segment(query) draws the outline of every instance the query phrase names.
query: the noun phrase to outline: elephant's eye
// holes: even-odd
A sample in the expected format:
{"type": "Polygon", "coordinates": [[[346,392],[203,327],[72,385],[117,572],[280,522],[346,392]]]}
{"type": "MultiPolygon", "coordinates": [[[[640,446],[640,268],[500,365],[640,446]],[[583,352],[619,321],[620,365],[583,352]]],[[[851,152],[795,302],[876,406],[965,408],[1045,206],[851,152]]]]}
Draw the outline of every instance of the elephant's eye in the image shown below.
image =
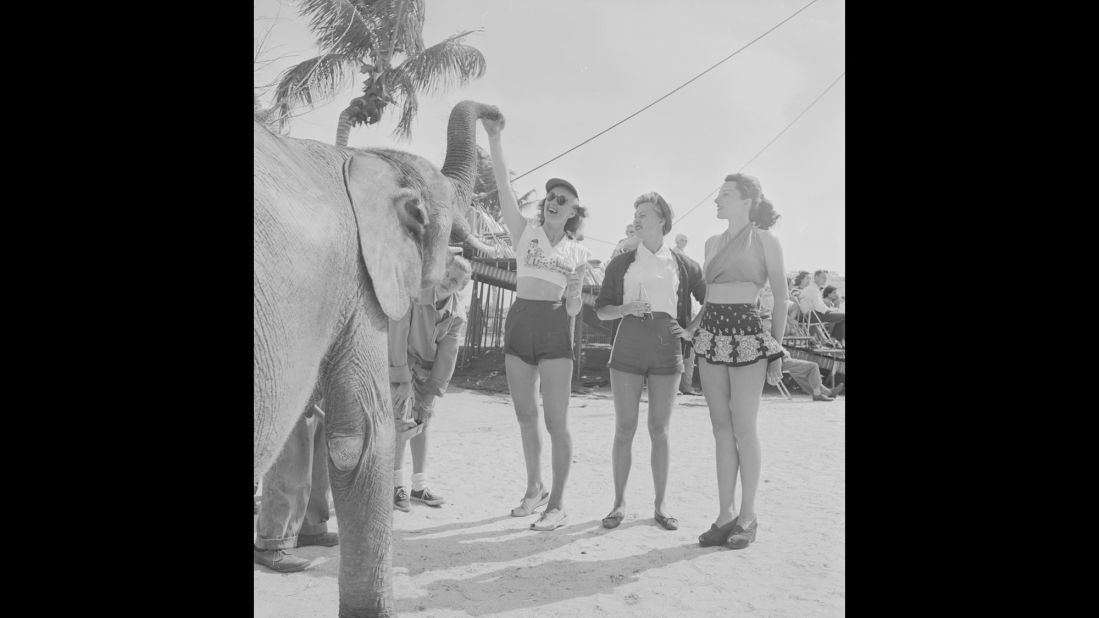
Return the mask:
{"type": "Polygon", "coordinates": [[[426,210],[418,198],[413,198],[406,201],[404,206],[406,227],[418,238],[421,238],[428,222],[428,218],[426,210]]]}

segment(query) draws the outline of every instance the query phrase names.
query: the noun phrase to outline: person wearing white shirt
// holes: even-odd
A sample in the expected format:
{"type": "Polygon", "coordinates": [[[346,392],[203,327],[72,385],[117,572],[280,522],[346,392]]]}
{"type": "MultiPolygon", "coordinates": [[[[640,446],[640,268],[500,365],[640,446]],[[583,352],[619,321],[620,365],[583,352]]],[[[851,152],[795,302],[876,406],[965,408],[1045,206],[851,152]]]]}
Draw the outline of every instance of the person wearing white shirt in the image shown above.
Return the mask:
{"type": "Polygon", "coordinates": [[[805,287],[801,293],[801,306],[803,313],[813,312],[815,317],[826,323],[833,323],[832,337],[842,342],[845,341],[845,314],[825,304],[821,288],[827,286],[828,276],[827,271],[819,270],[814,273],[813,282],[805,287]]]}
{"type": "Polygon", "coordinates": [[[671,231],[673,212],[663,197],[653,191],[635,199],[635,237],[640,240],[637,248],[614,258],[609,265],[595,308],[599,319],[606,321],[622,318],[614,340],[608,367],[615,406],[616,426],[612,452],[615,499],[611,511],[601,522],[605,528],[616,528],[625,517],[625,491],[631,465],[632,441],[637,427],[642,387],[647,384],[649,405],[648,424],[652,446],[651,463],[655,490],[654,520],[666,530],[677,530],[679,521],[668,513],[665,498],[669,466],[669,422],[683,368],[682,340],[689,340],[685,329],[691,294],[700,301],[705,300],[705,285],[700,266],[664,244],[664,236],[671,231]]]}

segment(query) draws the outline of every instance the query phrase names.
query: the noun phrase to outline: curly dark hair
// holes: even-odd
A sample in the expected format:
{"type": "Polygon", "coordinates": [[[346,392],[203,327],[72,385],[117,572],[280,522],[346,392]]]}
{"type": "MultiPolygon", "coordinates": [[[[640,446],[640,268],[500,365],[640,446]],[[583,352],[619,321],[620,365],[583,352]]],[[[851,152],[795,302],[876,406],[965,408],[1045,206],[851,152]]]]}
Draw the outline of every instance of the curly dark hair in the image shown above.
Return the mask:
{"type": "Polygon", "coordinates": [[[739,173],[725,176],[725,182],[734,182],[741,197],[751,199],[749,218],[758,227],[765,230],[770,228],[780,217],[773,205],[763,194],[761,183],[756,177],[739,173]]]}
{"type": "MultiPolygon", "coordinates": [[[[576,208],[576,213],[565,222],[564,226],[564,230],[570,239],[576,240],[583,223],[583,219],[587,216],[587,212],[586,208],[577,203],[576,208]]],[[[540,201],[537,219],[539,226],[544,225],[545,218],[544,213],[546,202],[545,197],[540,201]]]]}
{"type": "Polygon", "coordinates": [[[810,272],[802,270],[798,272],[794,279],[794,288],[800,288],[802,282],[806,278],[810,276],[810,272]]]}

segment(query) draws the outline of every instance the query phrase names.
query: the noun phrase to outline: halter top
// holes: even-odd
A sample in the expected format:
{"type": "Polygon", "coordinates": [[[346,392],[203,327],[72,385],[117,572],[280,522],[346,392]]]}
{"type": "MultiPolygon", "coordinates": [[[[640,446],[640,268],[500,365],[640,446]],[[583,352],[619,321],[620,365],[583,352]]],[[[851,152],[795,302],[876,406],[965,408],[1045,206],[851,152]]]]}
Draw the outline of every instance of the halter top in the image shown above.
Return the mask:
{"type": "Polygon", "coordinates": [[[714,249],[705,257],[704,276],[706,285],[742,282],[752,282],[761,287],[766,283],[767,272],[764,251],[757,227],[750,223],[734,236],[730,237],[728,232],[721,235],[714,249]]]}

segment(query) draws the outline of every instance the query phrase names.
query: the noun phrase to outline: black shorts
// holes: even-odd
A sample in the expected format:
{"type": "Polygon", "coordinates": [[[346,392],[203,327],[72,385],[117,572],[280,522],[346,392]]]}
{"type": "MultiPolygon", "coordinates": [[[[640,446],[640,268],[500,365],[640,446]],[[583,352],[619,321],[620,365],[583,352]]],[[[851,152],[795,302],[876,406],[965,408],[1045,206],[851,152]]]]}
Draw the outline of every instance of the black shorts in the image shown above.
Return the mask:
{"type": "Polygon", "coordinates": [[[608,367],[621,371],[641,375],[674,375],[684,372],[681,339],[672,333],[671,328],[676,320],[666,312],[654,312],[651,318],[640,318],[631,314],[623,318],[616,333],[608,367]]]}
{"type": "Polygon", "coordinates": [[[770,361],[782,358],[784,354],[781,344],[763,329],[759,312],[755,304],[725,304],[705,303],[704,308],[705,313],[693,340],[696,356],[711,363],[737,367],[750,365],[762,359],[770,361]]]}
{"type": "Polygon", "coordinates": [[[563,301],[540,301],[517,298],[509,309],[505,322],[504,352],[518,357],[526,363],[532,365],[537,365],[541,360],[563,358],[573,359],[573,348],[568,316],[563,301]]]}

